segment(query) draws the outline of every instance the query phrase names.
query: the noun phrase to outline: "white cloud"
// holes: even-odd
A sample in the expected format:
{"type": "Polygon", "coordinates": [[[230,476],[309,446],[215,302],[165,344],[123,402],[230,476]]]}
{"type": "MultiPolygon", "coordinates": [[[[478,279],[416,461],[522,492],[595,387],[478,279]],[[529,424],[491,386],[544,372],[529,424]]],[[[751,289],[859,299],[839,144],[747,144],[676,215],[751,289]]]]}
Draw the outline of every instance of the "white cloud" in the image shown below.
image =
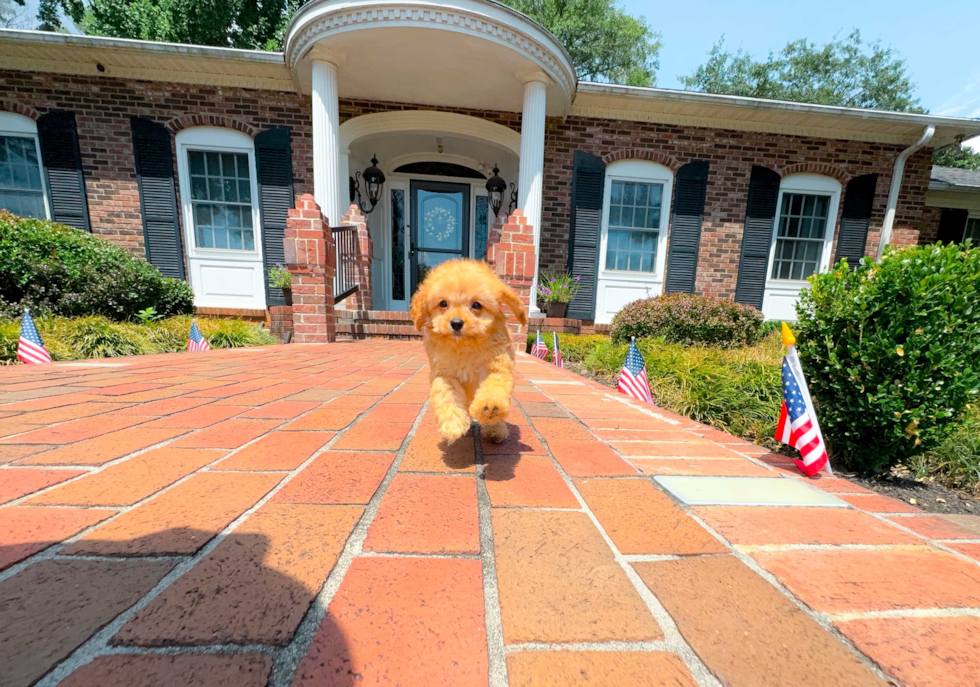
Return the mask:
{"type": "Polygon", "coordinates": [[[963,88],[944,102],[938,109],[937,114],[941,115],[974,118],[980,117],[980,69],[971,74],[963,88]]]}

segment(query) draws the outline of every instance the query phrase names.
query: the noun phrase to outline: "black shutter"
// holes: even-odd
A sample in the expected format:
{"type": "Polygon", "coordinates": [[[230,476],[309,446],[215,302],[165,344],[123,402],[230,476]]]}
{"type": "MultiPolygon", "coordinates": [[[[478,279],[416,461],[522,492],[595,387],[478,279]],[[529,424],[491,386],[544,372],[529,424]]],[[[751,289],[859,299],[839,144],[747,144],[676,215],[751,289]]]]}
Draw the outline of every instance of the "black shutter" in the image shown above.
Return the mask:
{"type": "Polygon", "coordinates": [[[279,127],[260,132],[255,138],[264,266],[266,271],[265,281],[267,306],[286,305],[282,290],[269,285],[267,273],[269,268],[285,262],[283,241],[288,212],[294,202],[291,160],[290,127],[279,127]]]}
{"type": "Polygon", "coordinates": [[[773,222],[776,215],[780,176],[775,172],[762,166],[754,165],[752,169],[736,289],[735,300],[740,303],[751,305],[761,310],[762,308],[769,257],[773,231],[773,222]]]}
{"type": "Polygon", "coordinates": [[[942,209],[938,233],[938,240],[946,244],[963,242],[969,211],[960,209],[945,208],[942,209]]]}
{"type": "Polygon", "coordinates": [[[676,186],[670,237],[665,292],[670,293],[694,293],[695,287],[698,256],[705,201],[709,163],[703,160],[695,160],[681,167],[676,174],[676,186]]]}
{"type": "Polygon", "coordinates": [[[869,174],[853,178],[847,185],[844,198],[841,223],[834,260],[835,264],[843,258],[847,258],[849,267],[852,271],[856,269],[865,254],[866,241],[870,222],[878,174],[869,174]]]}
{"type": "Polygon", "coordinates": [[[580,151],[575,151],[572,183],[568,267],[570,275],[580,277],[580,288],[576,296],[568,305],[567,316],[572,318],[591,320],[595,315],[599,244],[605,171],[605,164],[599,157],[580,151]]]}
{"type": "Polygon", "coordinates": [[[54,110],[38,118],[37,127],[42,158],[46,173],[53,221],[71,226],[84,231],[91,231],[77,130],[74,113],[70,111],[54,110]]]}
{"type": "Polygon", "coordinates": [[[142,117],[131,117],[131,127],[145,244],[147,262],[157,267],[164,276],[185,280],[184,262],[181,243],[179,214],[176,196],[171,141],[170,134],[164,125],[142,117]]]}

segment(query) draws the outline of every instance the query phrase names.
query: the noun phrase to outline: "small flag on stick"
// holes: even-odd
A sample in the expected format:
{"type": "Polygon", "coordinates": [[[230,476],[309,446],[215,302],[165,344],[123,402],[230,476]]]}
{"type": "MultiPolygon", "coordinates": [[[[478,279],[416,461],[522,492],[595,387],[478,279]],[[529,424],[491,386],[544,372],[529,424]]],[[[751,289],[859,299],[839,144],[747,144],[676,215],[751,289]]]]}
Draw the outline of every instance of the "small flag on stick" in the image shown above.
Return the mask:
{"type": "Polygon", "coordinates": [[[531,348],[530,353],[533,356],[544,360],[547,356],[548,350],[541,336],[540,331],[538,331],[535,341],[531,348]]]}
{"type": "Polygon", "coordinates": [[[788,348],[782,364],[782,385],[784,398],[775,435],[778,441],[796,448],[800,451],[801,459],[793,459],[797,466],[806,476],[811,477],[824,468],[832,474],[824,441],[795,346],[796,340],[787,323],[782,323],[783,344],[788,348]]]}
{"type": "Polygon", "coordinates": [[[557,332],[553,334],[554,348],[552,355],[552,361],[555,366],[564,369],[563,357],[559,345],[559,338],[557,332]]]}
{"type": "Polygon", "coordinates": [[[201,333],[196,322],[192,320],[188,344],[187,352],[198,352],[210,350],[210,347],[208,343],[201,333]]]}
{"type": "Polygon", "coordinates": [[[631,341],[628,354],[622,370],[620,374],[617,388],[621,392],[638,400],[653,404],[653,400],[646,374],[646,365],[641,353],[635,343],[635,337],[631,337],[631,341]]]}
{"type": "Polygon", "coordinates": [[[17,353],[17,358],[27,364],[39,364],[52,362],[52,359],[42,340],[30,314],[29,309],[25,309],[22,321],[17,353]]]}

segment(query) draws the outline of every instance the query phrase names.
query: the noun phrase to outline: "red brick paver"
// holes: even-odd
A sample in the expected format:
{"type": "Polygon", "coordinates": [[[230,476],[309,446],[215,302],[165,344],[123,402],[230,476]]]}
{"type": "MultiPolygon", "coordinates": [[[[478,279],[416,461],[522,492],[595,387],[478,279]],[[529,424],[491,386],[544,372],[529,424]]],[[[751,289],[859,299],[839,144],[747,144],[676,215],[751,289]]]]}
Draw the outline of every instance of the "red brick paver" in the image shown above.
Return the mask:
{"type": "Polygon", "coordinates": [[[475,431],[449,446],[440,438],[428,402],[428,368],[419,343],[374,340],[128,358],[118,367],[12,366],[0,372],[0,687],[30,685],[46,675],[70,686],[185,685],[256,687],[269,684],[536,685],[829,685],[970,685],[980,671],[980,535],[972,521],[937,517],[834,476],[805,481],[847,507],[685,506],[654,478],[673,475],[763,477],[775,487],[802,478],[786,458],[526,356],[519,356],[508,439],[499,445],[477,440],[475,431]]]}

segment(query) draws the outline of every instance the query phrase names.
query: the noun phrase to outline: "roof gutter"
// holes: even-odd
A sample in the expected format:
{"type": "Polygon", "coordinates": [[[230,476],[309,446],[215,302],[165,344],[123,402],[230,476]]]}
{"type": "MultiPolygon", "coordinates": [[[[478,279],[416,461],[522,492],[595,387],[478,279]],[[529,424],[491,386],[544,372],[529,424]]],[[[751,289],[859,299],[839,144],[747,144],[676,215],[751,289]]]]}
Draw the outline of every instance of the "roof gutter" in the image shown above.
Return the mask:
{"type": "Polygon", "coordinates": [[[916,143],[902,151],[898,156],[894,164],[890,187],[878,250],[877,261],[881,260],[885,247],[891,242],[893,226],[896,214],[898,200],[903,180],[905,164],[908,158],[931,141],[935,133],[935,125],[930,125],[925,128],[921,137],[916,143]]]}

